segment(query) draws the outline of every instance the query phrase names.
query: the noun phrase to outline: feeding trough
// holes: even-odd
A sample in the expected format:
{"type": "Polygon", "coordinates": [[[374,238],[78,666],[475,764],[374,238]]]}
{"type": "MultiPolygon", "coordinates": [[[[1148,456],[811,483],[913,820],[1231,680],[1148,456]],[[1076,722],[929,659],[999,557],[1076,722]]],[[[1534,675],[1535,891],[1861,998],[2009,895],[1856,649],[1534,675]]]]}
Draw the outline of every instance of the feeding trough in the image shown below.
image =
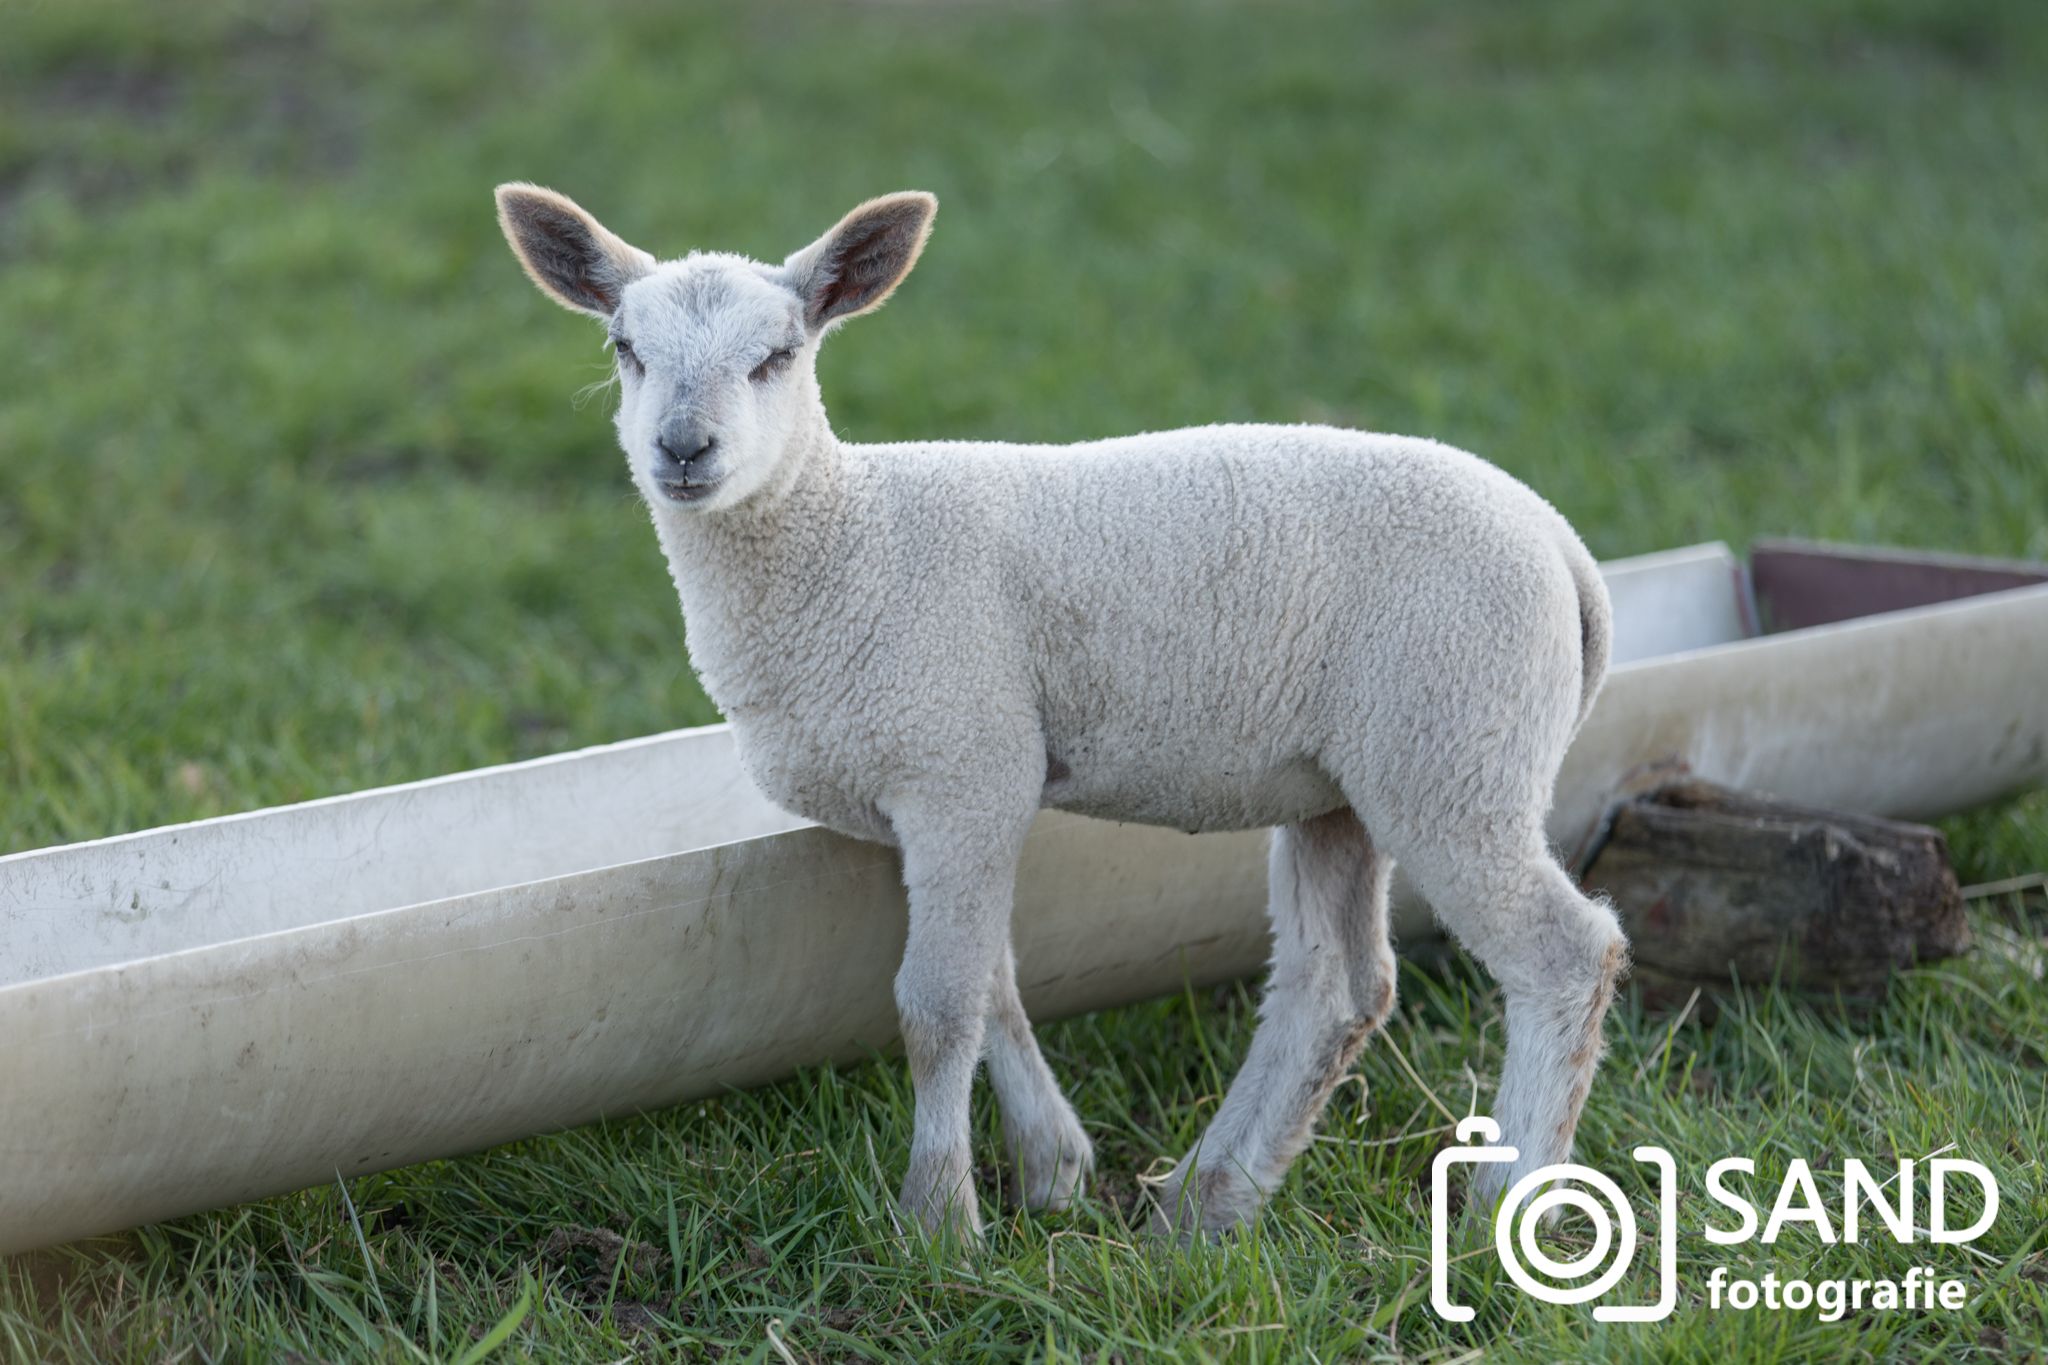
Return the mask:
{"type": "MultiPolygon", "coordinates": [[[[907,922],[894,854],[807,825],[768,804],[743,778],[728,730],[713,726],[365,793],[0,858],[0,1252],[24,1249],[776,1079],[799,1066],[863,1056],[895,1039],[891,984],[907,922]]],[[[2048,571],[2035,567],[1789,545],[1759,547],[1749,572],[1721,545],[1707,545],[1605,565],[1615,608],[1615,668],[1561,775],[1550,833],[1562,848],[1578,844],[1623,776],[1649,759],[1679,758],[1702,778],[1799,802],[1904,818],[1933,818],[2048,779],[2048,571]]],[[[1095,1009],[1256,972],[1265,957],[1263,834],[1188,835],[1045,812],[1032,831],[1020,876],[1015,934],[1026,1003],[1042,1018],[1095,1009]]],[[[1409,945],[1431,936],[1426,911],[1402,896],[1396,926],[1409,945]]]]}

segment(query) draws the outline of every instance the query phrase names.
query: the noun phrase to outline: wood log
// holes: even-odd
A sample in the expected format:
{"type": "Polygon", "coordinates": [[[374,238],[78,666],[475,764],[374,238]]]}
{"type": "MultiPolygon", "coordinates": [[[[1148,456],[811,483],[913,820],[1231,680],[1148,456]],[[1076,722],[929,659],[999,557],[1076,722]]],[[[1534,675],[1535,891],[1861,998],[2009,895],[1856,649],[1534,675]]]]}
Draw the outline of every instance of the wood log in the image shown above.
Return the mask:
{"type": "Polygon", "coordinates": [[[1635,981],[1654,1001],[1732,982],[1775,982],[1795,990],[1866,998],[1882,995],[1894,970],[1963,952],[1971,943],[1963,902],[1942,834],[1931,827],[1785,803],[1707,783],[1668,765],[1645,771],[1616,801],[1578,860],[1585,889],[1611,898],[1632,941],[1635,981]]]}

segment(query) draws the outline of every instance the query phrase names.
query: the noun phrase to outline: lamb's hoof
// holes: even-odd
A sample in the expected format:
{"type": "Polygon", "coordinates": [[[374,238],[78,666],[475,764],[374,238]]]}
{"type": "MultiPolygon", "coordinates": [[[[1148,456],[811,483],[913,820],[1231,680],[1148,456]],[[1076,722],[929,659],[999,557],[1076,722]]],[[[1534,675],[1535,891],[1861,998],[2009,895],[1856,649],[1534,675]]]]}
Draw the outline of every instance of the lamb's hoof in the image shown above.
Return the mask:
{"type": "Polygon", "coordinates": [[[1248,1228],[1255,1220],[1265,1197],[1255,1184],[1240,1171],[1227,1168],[1196,1169],[1191,1183],[1184,1171],[1178,1170],[1159,1188],[1148,1228],[1152,1235],[1187,1246],[1199,1241],[1214,1241],[1248,1228]]]}
{"type": "Polygon", "coordinates": [[[935,1242],[971,1247],[979,1243],[982,1230],[970,1161],[963,1155],[925,1158],[913,1157],[898,1201],[914,1230],[935,1242]]]}
{"type": "MultiPolygon", "coordinates": [[[[1511,1172],[1505,1165],[1485,1165],[1475,1169],[1471,1184],[1464,1194],[1462,1204],[1455,1206],[1455,1222],[1460,1225],[1469,1246],[1489,1245],[1496,1237],[1502,1202],[1509,1188],[1511,1172]]],[[[1551,1205],[1536,1218],[1538,1230],[1545,1235],[1555,1235],[1563,1223],[1563,1206],[1551,1205]]],[[[1520,1217],[1510,1215],[1510,1228],[1519,1228],[1524,1220],[1520,1217]]]]}
{"type": "Polygon", "coordinates": [[[1071,1207],[1084,1192],[1095,1162],[1092,1145],[1076,1120],[1068,1116],[1065,1122],[1019,1140],[1012,1145],[1012,1163],[1018,1185],[1018,1201],[1026,1208],[1034,1210],[1064,1210],[1071,1207]]]}

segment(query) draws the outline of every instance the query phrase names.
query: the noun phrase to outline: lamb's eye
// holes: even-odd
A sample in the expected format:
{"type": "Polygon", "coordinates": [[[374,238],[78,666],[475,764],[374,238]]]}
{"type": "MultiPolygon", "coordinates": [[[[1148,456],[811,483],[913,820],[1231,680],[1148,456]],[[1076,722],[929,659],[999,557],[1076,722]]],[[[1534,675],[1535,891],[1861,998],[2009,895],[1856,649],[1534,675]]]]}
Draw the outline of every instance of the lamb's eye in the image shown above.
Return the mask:
{"type": "Polygon", "coordinates": [[[782,348],[772,352],[750,373],[750,380],[757,382],[767,379],[789,363],[795,353],[792,348],[782,348]]]}
{"type": "Polygon", "coordinates": [[[629,341],[621,337],[614,339],[615,352],[622,366],[631,367],[637,374],[642,368],[640,360],[629,341]]]}

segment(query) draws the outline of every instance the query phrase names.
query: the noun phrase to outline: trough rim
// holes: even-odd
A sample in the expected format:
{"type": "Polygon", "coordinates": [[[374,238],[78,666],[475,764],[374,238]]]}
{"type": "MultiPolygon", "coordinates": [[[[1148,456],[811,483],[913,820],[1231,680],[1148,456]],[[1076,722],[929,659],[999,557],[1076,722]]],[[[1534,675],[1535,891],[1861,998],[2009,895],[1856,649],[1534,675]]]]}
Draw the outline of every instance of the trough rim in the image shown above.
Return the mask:
{"type": "MultiPolygon", "coordinates": [[[[290,811],[296,812],[511,773],[532,771],[585,757],[730,732],[733,724],[721,720],[449,773],[77,841],[38,847],[0,856],[0,872],[12,864],[60,853],[114,846],[131,841],[200,828],[213,828],[290,811]]],[[[2048,595],[2048,583],[2035,583],[1797,629],[1698,646],[1617,664],[1608,671],[1608,678],[1734,652],[1758,649],[1892,625],[1904,619],[1940,613],[1964,613],[2027,595],[2048,595]]],[[[631,859],[513,884],[540,884],[611,867],[622,867],[819,827],[818,823],[790,813],[791,818],[803,822],[794,828],[700,844],[643,859],[631,859]]],[[[1696,546],[1610,561],[1602,567],[1629,565],[1722,544],[1709,542],[1696,546]]],[[[461,899],[478,891],[411,903],[388,909],[401,909],[461,899]]],[[[366,918],[385,911],[373,911],[348,918],[366,918]]]]}
{"type": "MultiPolygon", "coordinates": [[[[848,839],[815,822],[792,816],[801,822],[792,827],[679,848],[672,851],[353,913],[262,932],[208,940],[176,949],[92,965],[0,985],[0,1003],[32,990],[90,976],[247,944],[329,932],[342,923],[373,925],[388,916],[452,907],[517,886],[536,887],[565,884],[623,869],[676,860],[775,838],[819,832],[836,839],[848,839]]],[[[533,771],[582,757],[672,742],[686,736],[712,736],[731,731],[731,723],[721,721],[378,787],[24,851],[0,857],[0,870],[27,860],[91,848],[101,848],[180,831],[215,827],[289,811],[299,811],[518,771],[533,771]]],[[[1890,629],[1918,616],[1994,610],[2018,596],[2048,596],[2048,584],[2034,584],[1789,631],[1702,646],[1617,665],[1609,676],[1630,675],[1748,651],[1785,647],[1870,629],[1890,629]]],[[[1092,817],[1047,809],[1038,818],[1063,816],[1078,820],[1092,817]]]]}

